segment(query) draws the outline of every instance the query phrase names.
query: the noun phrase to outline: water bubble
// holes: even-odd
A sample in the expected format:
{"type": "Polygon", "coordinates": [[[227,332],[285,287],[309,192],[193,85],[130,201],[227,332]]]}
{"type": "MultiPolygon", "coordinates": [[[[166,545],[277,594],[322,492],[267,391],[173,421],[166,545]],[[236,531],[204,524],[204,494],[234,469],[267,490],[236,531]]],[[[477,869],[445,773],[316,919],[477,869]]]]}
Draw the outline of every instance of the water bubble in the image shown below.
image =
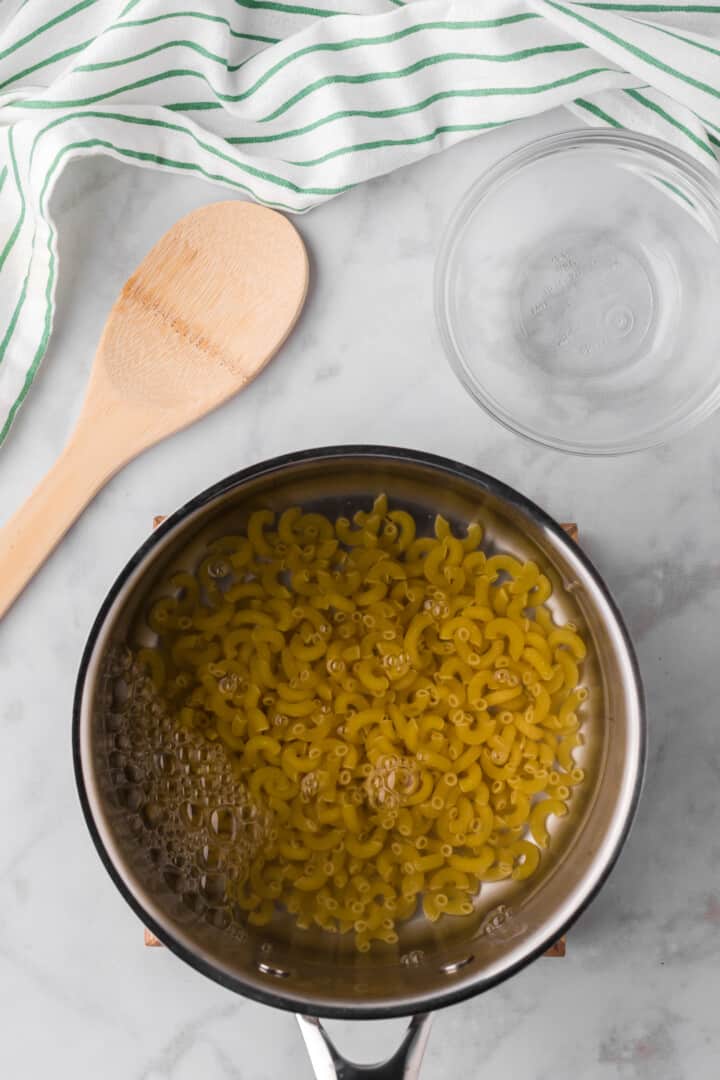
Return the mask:
{"type": "Polygon", "coordinates": [[[481,923],[477,936],[484,935],[505,941],[510,940],[524,932],[526,928],[525,924],[515,919],[512,908],[504,904],[500,904],[495,908],[490,910],[481,923]]]}
{"type": "Polygon", "coordinates": [[[404,966],[408,967],[419,966],[424,961],[425,957],[423,950],[416,949],[404,954],[400,958],[400,963],[404,966]]]}
{"type": "Polygon", "coordinates": [[[215,560],[208,564],[207,569],[208,576],[215,580],[221,579],[228,576],[232,570],[230,566],[225,560],[215,560]]]}
{"type": "Polygon", "coordinates": [[[317,794],[319,787],[319,782],[317,773],[313,772],[307,772],[304,776],[300,784],[301,794],[303,801],[308,801],[317,794]]]}
{"type": "Polygon", "coordinates": [[[161,805],[157,802],[149,801],[144,806],[142,812],[142,816],[145,826],[150,829],[155,829],[161,824],[165,816],[165,813],[161,805]]]}
{"type": "Polygon", "coordinates": [[[237,692],[238,686],[238,676],[233,673],[223,675],[218,682],[218,687],[221,693],[225,695],[231,695],[237,692]]]}
{"type": "Polygon", "coordinates": [[[216,905],[223,903],[226,893],[226,881],[224,875],[220,874],[206,874],[201,877],[201,894],[206,901],[211,904],[216,905]]]}
{"type": "Polygon", "coordinates": [[[145,801],[145,796],[142,788],[135,786],[129,786],[123,789],[118,792],[122,804],[129,810],[134,811],[138,811],[145,801]]]}
{"type": "Polygon", "coordinates": [[[201,852],[199,861],[202,868],[207,869],[217,869],[223,865],[223,855],[222,851],[215,847],[206,844],[203,848],[201,852]]]}
{"type": "Polygon", "coordinates": [[[202,807],[198,804],[189,800],[183,807],[183,817],[185,822],[189,828],[194,830],[198,828],[203,824],[204,818],[204,812],[202,807]]]}
{"type": "Polygon", "coordinates": [[[217,929],[226,930],[230,927],[232,919],[229,913],[223,908],[214,908],[206,910],[205,915],[205,920],[217,929]]]}
{"type": "Polygon", "coordinates": [[[226,843],[230,843],[235,838],[236,830],[235,816],[233,810],[229,807],[221,807],[214,810],[210,816],[210,825],[212,830],[219,840],[226,843]]]}
{"type": "Polygon", "coordinates": [[[411,784],[410,777],[415,767],[410,759],[391,754],[379,756],[367,776],[364,787],[368,802],[375,809],[394,810],[401,804],[402,797],[410,792],[411,784]]]}
{"type": "Polygon", "coordinates": [[[130,832],[140,841],[144,841],[144,827],[142,819],[139,815],[135,814],[129,818],[128,824],[130,832]]]}
{"type": "Polygon", "coordinates": [[[183,904],[191,911],[197,914],[202,914],[205,909],[205,905],[199,894],[193,890],[189,890],[183,893],[182,898],[183,904]]]}
{"type": "Polygon", "coordinates": [[[240,823],[245,825],[255,821],[259,814],[258,808],[253,804],[247,803],[249,804],[240,805],[237,809],[237,816],[240,823]]]}
{"type": "Polygon", "coordinates": [[[183,875],[174,865],[167,865],[164,869],[162,875],[163,879],[170,890],[176,893],[181,893],[183,889],[183,875]]]}

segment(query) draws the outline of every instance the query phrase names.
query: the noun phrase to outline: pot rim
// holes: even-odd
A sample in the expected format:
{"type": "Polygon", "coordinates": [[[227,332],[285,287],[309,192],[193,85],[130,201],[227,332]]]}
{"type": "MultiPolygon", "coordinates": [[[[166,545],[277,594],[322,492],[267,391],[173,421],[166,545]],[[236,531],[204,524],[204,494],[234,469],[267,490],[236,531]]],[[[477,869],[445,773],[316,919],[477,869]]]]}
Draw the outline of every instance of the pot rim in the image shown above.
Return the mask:
{"type": "Polygon", "coordinates": [[[122,896],[147,929],[182,960],[217,983],[254,1001],[293,1012],[334,1019],[388,1019],[445,1007],[492,989],[533,962],[565,934],[599,893],[619,858],[635,817],[645,774],[647,751],[647,722],[643,686],[636,654],[619,608],[591,561],[555,520],[528,498],[489,474],[447,458],[422,451],[379,445],[349,444],[302,450],[266,459],[229,475],[199,493],[166,518],[137,549],[118,574],[105,597],[92,626],[80,662],[73,701],[72,750],[76,786],[86,824],[103,865],[122,896]],[[106,619],[129,577],[168,533],[198,510],[245,483],[296,465],[349,458],[382,459],[425,465],[470,482],[481,490],[498,496],[536,521],[579,560],[611,611],[627,655],[636,697],[638,749],[637,769],[623,825],[595,883],[559,927],[530,952],[494,975],[446,992],[434,992],[420,1010],[406,1004],[341,1006],[300,1002],[295,997],[254,986],[212,964],[181,943],[149,913],[128,886],[104,844],[93,813],[84,778],[81,739],[83,702],[91,660],[106,619]]]}

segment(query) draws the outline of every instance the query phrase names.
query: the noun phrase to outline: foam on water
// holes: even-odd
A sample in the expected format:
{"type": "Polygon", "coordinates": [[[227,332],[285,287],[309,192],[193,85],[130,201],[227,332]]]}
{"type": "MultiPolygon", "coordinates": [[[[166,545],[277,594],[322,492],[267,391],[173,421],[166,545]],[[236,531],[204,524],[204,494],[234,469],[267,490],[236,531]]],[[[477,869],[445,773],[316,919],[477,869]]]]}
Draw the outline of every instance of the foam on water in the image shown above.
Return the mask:
{"type": "Polygon", "coordinates": [[[245,924],[246,914],[233,902],[254,858],[271,831],[271,813],[254,800],[246,785],[236,776],[223,746],[199,733],[179,726],[169,714],[150,678],[127,648],[114,650],[107,658],[103,682],[107,767],[116,802],[128,829],[166,887],[180,896],[188,910],[219,928],[245,924]]]}

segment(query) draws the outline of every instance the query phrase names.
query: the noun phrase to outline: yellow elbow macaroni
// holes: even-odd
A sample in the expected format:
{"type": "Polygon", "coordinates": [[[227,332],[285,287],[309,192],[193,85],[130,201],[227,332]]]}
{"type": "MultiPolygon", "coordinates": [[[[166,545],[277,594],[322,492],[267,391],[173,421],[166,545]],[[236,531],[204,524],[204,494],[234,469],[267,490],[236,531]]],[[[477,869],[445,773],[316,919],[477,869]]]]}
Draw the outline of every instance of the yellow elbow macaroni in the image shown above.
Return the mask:
{"type": "Polygon", "coordinates": [[[251,513],[245,529],[210,543],[195,573],[174,573],[146,619],[159,644],[139,650],[136,658],[182,729],[191,729],[221,746],[265,831],[242,874],[227,882],[230,898],[254,926],[268,924],[279,906],[292,914],[298,927],[353,934],[358,950],[397,944],[396,925],[421,910],[429,920],[470,915],[481,883],[533,875],[550,840],[549,821],[566,814],[572,793],[585,777],[572,755],[584,741],[578,730],[587,693],[580,680],[587,646],[575,625],[557,626],[547,606],[552,586],[535,563],[481,550],[482,526],[474,522],[458,537],[447,520],[437,517],[433,536],[420,536],[414,516],[380,495],[371,508],[336,520],[292,506],[278,516],[266,508],[251,513]]]}

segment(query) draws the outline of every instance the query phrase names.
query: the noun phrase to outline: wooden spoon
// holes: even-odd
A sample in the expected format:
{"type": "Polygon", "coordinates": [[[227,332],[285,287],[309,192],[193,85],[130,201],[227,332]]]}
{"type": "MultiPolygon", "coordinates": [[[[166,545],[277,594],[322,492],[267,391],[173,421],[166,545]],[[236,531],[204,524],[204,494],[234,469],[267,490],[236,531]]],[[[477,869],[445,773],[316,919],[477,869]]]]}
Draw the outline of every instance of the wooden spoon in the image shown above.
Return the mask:
{"type": "Polygon", "coordinates": [[[251,203],[229,201],[201,208],[176,223],[153,248],[124,287],[109,316],[98,347],[83,408],[74,431],[61,456],[24,505],[0,532],[0,612],[2,616],[98,490],[124,465],[147,448],[207,414],[252,381],[282,344],[300,315],[308,286],[308,259],[303,243],[293,226],[278,213],[251,203]]]}

